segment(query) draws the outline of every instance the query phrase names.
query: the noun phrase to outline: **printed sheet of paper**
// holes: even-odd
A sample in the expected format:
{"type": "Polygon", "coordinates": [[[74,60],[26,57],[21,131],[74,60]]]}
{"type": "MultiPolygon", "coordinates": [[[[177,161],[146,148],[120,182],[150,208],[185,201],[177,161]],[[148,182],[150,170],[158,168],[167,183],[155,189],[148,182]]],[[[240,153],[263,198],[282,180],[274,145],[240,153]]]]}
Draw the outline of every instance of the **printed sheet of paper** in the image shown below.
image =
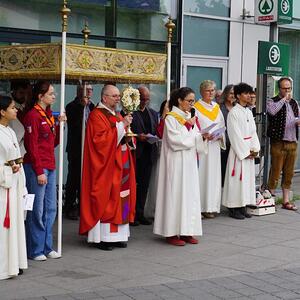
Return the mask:
{"type": "Polygon", "coordinates": [[[33,207],[34,200],[35,198],[35,194],[28,194],[24,196],[24,210],[31,211],[32,211],[33,207]]]}
{"type": "Polygon", "coordinates": [[[211,125],[203,129],[201,129],[201,134],[205,134],[210,132],[209,131],[217,125],[217,123],[212,123],[211,125]]]}
{"type": "Polygon", "coordinates": [[[222,136],[226,129],[226,127],[222,127],[220,128],[219,128],[212,132],[211,134],[213,137],[213,141],[215,141],[219,139],[221,136],[222,138],[222,136]]]}

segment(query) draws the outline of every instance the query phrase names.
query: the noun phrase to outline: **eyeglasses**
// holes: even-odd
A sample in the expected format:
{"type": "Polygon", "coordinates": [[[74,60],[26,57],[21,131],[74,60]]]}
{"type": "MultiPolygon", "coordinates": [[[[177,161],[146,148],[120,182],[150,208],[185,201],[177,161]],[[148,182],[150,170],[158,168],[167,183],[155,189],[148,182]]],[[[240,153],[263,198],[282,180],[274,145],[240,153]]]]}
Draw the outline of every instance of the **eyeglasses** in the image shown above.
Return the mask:
{"type": "Polygon", "coordinates": [[[106,96],[113,98],[120,98],[120,94],[116,94],[112,95],[104,94],[106,96]]]}
{"type": "Polygon", "coordinates": [[[183,100],[189,103],[189,104],[193,104],[195,101],[196,100],[191,100],[185,99],[183,100]]]}
{"type": "Polygon", "coordinates": [[[280,89],[288,91],[292,90],[291,89],[291,87],[285,88],[280,87],[280,89]]]}
{"type": "Polygon", "coordinates": [[[209,90],[204,90],[204,92],[210,93],[214,93],[215,91],[215,89],[207,89],[209,90]]]}

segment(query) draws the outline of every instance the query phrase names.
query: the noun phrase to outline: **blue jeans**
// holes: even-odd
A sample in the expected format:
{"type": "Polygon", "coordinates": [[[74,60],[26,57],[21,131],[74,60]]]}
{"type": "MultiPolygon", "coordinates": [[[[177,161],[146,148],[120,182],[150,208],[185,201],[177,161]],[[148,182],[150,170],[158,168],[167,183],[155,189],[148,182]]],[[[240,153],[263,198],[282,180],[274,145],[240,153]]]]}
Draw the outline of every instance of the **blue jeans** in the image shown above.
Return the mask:
{"type": "Polygon", "coordinates": [[[27,212],[26,223],[26,229],[27,251],[29,258],[34,258],[42,254],[46,255],[53,250],[53,241],[52,230],[54,222],[55,222],[57,206],[56,195],[56,171],[44,169],[44,173],[47,178],[47,184],[43,185],[38,185],[37,176],[30,164],[24,164],[24,168],[26,177],[26,182],[28,193],[35,194],[35,198],[33,208],[33,210],[27,212]]]}

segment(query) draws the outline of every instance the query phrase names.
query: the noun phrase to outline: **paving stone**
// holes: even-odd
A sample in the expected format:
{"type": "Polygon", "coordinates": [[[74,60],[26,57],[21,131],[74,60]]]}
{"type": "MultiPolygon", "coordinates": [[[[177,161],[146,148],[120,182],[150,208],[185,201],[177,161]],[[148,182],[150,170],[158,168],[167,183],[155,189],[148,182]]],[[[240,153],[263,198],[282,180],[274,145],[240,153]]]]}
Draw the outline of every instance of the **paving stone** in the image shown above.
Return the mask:
{"type": "Polygon", "coordinates": [[[129,288],[119,289],[119,291],[123,294],[129,295],[130,297],[130,295],[139,294],[146,293],[145,289],[141,287],[132,287],[134,288],[129,288]]]}
{"type": "Polygon", "coordinates": [[[232,299],[240,297],[245,295],[243,295],[237,292],[223,288],[218,288],[220,289],[212,290],[209,293],[213,295],[222,299],[232,299]]]}
{"type": "Polygon", "coordinates": [[[177,297],[181,295],[182,295],[179,291],[179,290],[171,290],[167,291],[163,291],[155,292],[155,291],[153,292],[154,294],[159,296],[163,298],[168,298],[177,297]]]}
{"type": "Polygon", "coordinates": [[[278,293],[273,293],[274,296],[275,294],[275,296],[280,298],[281,299],[287,300],[294,299],[300,299],[300,295],[297,293],[290,291],[286,291],[278,293]]]}
{"type": "Polygon", "coordinates": [[[170,288],[174,288],[175,290],[179,289],[190,288],[191,286],[191,282],[186,281],[182,281],[182,282],[169,283],[165,284],[164,285],[170,288]]]}
{"type": "Polygon", "coordinates": [[[144,290],[144,293],[136,293],[132,295],[131,294],[132,299],[139,300],[161,300],[163,299],[159,296],[152,293],[146,292],[144,290]]]}
{"type": "Polygon", "coordinates": [[[107,289],[109,290],[105,290],[97,291],[97,294],[101,297],[105,299],[105,298],[119,296],[125,295],[123,293],[118,290],[114,289],[107,289]]]}
{"type": "Polygon", "coordinates": [[[126,295],[118,295],[120,296],[115,296],[107,298],[105,299],[112,300],[132,300],[133,298],[126,295]]]}
{"type": "Polygon", "coordinates": [[[44,298],[47,300],[74,300],[74,298],[73,298],[69,295],[67,294],[63,294],[65,295],[57,295],[45,296],[44,298]]]}
{"type": "Polygon", "coordinates": [[[198,299],[213,300],[220,299],[219,297],[215,296],[204,291],[196,288],[184,288],[186,289],[182,289],[178,290],[179,294],[180,292],[181,294],[191,298],[192,299],[198,299]]]}
{"type": "Polygon", "coordinates": [[[260,300],[276,300],[280,299],[280,298],[270,294],[264,294],[260,295],[257,295],[253,297],[251,297],[251,299],[260,300]]]}
{"type": "Polygon", "coordinates": [[[209,281],[210,280],[200,280],[196,281],[191,281],[190,284],[194,287],[198,288],[202,290],[207,291],[218,289],[219,286],[217,284],[213,283],[213,280],[209,281]]]}
{"type": "Polygon", "coordinates": [[[95,299],[99,298],[99,294],[92,292],[87,292],[83,293],[74,293],[70,294],[71,297],[77,300],[77,299],[80,300],[86,300],[95,299]]]}
{"type": "MultiPolygon", "coordinates": [[[[34,298],[29,298],[19,299],[22,300],[44,300],[47,298],[43,297],[32,297],[34,298]]],[[[11,300],[8,298],[2,298],[1,296],[1,300],[3,299],[4,300],[9,300],[7,299],[11,300]]]]}
{"type": "Polygon", "coordinates": [[[261,289],[265,292],[271,293],[280,292],[284,292],[286,289],[282,287],[276,285],[270,284],[265,284],[263,288],[261,289]]]}
{"type": "Polygon", "coordinates": [[[264,290],[263,292],[262,290],[251,287],[247,287],[242,289],[237,289],[236,291],[241,294],[245,296],[253,296],[257,295],[264,294],[264,290]]]}
{"type": "Polygon", "coordinates": [[[248,286],[242,283],[232,279],[233,278],[217,278],[210,281],[219,286],[221,286],[231,290],[235,290],[245,288],[249,287],[248,286]]]}
{"type": "Polygon", "coordinates": [[[189,300],[192,298],[182,295],[178,296],[176,296],[169,298],[171,297],[165,296],[167,297],[162,297],[162,299],[167,300],[189,300]]]}

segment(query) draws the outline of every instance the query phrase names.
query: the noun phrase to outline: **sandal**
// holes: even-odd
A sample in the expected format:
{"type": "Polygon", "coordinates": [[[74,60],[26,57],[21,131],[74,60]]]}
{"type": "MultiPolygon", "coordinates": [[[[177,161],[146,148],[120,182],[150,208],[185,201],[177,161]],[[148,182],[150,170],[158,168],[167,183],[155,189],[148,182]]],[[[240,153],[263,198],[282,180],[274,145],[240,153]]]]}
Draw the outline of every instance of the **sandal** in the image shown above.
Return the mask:
{"type": "Polygon", "coordinates": [[[298,209],[295,205],[288,202],[282,204],[282,209],[285,209],[295,211],[298,209]]]}

